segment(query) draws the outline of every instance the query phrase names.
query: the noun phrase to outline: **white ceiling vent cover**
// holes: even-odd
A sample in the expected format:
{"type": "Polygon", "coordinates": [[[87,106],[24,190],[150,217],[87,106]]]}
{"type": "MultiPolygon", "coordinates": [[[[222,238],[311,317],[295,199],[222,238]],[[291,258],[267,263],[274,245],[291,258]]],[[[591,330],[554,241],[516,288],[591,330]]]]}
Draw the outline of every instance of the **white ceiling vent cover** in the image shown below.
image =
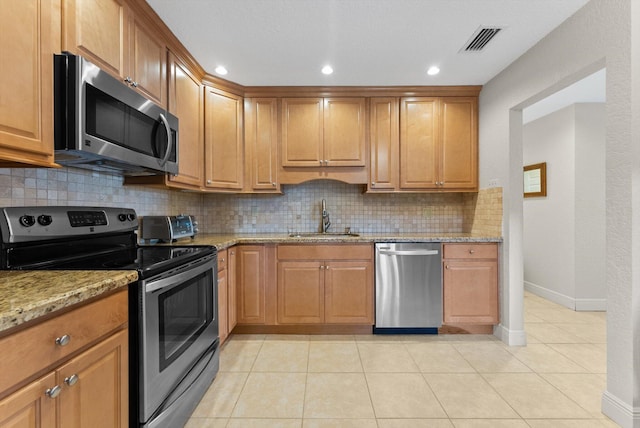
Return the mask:
{"type": "Polygon", "coordinates": [[[489,42],[502,30],[502,28],[496,27],[479,27],[465,44],[463,48],[459,52],[478,52],[484,49],[489,42]]]}

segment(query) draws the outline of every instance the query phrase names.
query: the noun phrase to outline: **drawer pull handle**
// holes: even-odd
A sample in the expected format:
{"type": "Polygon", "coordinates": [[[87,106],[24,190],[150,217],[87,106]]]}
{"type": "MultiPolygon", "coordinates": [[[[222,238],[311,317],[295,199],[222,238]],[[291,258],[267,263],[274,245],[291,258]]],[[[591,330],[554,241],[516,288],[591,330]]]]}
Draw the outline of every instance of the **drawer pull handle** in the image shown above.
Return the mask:
{"type": "Polygon", "coordinates": [[[71,336],[65,334],[65,335],[62,336],[55,339],[55,341],[56,345],[63,346],[64,346],[68,345],[71,339],[71,336]]]}
{"type": "Polygon", "coordinates": [[[49,388],[45,391],[45,395],[48,397],[53,399],[57,397],[60,393],[62,389],[60,389],[62,388],[58,385],[53,386],[55,387],[49,388]]]}
{"type": "Polygon", "coordinates": [[[475,250],[471,249],[469,250],[469,254],[474,254],[475,252],[475,250]]]}
{"type": "Polygon", "coordinates": [[[78,382],[79,378],[77,374],[74,374],[64,379],[64,383],[68,385],[68,386],[72,386],[76,384],[78,382]]]}

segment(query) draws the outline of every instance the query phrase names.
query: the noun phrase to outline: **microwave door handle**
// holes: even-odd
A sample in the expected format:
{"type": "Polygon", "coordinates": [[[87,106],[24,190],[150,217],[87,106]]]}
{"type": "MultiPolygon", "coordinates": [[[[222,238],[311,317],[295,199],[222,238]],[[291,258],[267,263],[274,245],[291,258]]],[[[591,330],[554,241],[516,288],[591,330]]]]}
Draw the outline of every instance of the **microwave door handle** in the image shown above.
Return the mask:
{"type": "Polygon", "coordinates": [[[160,163],[160,166],[164,166],[166,163],[169,157],[174,144],[171,132],[170,126],[165,116],[161,113],[159,115],[161,120],[163,123],[166,129],[167,135],[167,147],[166,152],[163,158],[160,163]]]}

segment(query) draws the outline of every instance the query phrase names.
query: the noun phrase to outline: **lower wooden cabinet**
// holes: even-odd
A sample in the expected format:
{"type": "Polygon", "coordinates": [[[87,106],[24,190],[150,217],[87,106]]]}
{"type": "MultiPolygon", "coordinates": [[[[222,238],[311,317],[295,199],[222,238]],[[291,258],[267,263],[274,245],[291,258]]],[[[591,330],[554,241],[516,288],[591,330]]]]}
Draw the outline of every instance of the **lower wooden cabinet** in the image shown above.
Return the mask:
{"type": "Polygon", "coordinates": [[[28,428],[48,428],[56,426],[56,400],[49,397],[43,393],[55,384],[55,373],[50,373],[45,376],[31,383],[4,399],[0,401],[0,426],[28,428]]]}
{"type": "Polygon", "coordinates": [[[498,253],[497,244],[493,243],[481,244],[455,244],[443,244],[443,322],[451,324],[495,324],[499,323],[498,304],[498,253]]]}
{"type": "Polygon", "coordinates": [[[236,325],[237,323],[237,311],[236,304],[237,300],[236,293],[236,281],[235,277],[236,267],[236,247],[232,247],[218,252],[218,311],[220,344],[224,343],[236,325]]]}
{"type": "Polygon", "coordinates": [[[266,247],[261,245],[242,245],[236,247],[235,255],[236,259],[236,272],[237,324],[265,324],[266,320],[265,295],[265,290],[267,273],[266,258],[266,247]]]}

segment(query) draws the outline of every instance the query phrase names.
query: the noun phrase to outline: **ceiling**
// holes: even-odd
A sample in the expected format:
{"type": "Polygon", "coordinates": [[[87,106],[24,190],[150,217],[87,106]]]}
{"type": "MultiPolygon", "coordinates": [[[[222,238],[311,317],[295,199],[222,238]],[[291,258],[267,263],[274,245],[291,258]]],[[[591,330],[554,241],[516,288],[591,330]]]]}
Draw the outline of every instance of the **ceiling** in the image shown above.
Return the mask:
{"type": "Polygon", "coordinates": [[[146,0],[208,73],[214,74],[215,67],[222,65],[228,69],[225,79],[247,86],[306,86],[481,85],[487,82],[585,4],[589,0],[146,0]],[[503,28],[480,52],[460,52],[477,30],[483,26],[503,28]],[[319,70],[328,63],[336,70],[331,76],[323,75],[319,70]],[[431,65],[437,65],[442,71],[434,77],[425,73],[431,65]]]}

